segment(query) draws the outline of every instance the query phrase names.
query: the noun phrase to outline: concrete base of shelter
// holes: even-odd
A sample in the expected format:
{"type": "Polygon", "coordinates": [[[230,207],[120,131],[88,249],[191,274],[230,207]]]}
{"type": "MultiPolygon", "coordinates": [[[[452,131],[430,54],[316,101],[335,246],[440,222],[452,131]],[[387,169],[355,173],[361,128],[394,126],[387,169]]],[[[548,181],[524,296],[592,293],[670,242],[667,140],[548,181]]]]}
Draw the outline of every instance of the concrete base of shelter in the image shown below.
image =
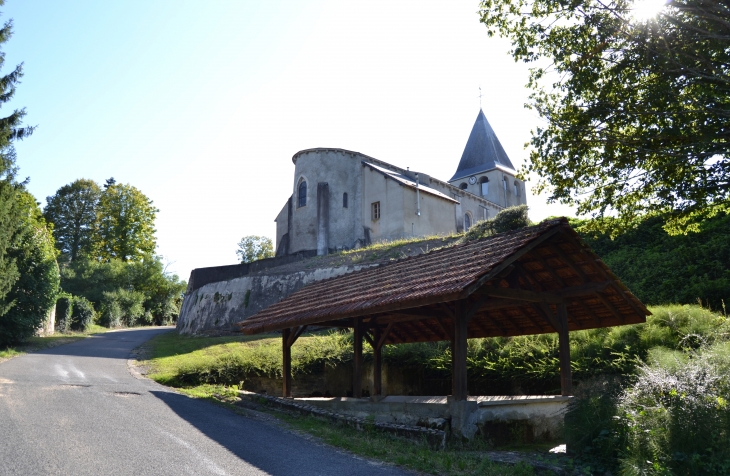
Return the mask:
{"type": "Polygon", "coordinates": [[[375,398],[330,397],[298,398],[293,400],[337,413],[360,418],[374,418],[376,422],[388,423],[437,429],[470,440],[476,437],[484,438],[492,445],[518,444],[556,441],[561,435],[564,415],[571,397],[555,396],[471,396],[465,401],[455,401],[445,396],[388,396],[375,398]]]}

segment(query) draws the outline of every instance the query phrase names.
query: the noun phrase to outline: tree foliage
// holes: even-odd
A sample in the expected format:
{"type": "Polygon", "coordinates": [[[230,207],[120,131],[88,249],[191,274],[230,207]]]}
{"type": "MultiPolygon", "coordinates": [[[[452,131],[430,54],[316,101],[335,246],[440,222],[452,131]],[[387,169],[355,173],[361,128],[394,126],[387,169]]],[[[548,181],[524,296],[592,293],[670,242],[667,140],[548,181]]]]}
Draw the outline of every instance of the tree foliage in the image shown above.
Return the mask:
{"type": "MultiPolygon", "coordinates": [[[[15,259],[10,252],[14,242],[18,239],[23,227],[23,208],[19,202],[19,187],[16,181],[15,151],[12,145],[14,141],[22,139],[32,134],[33,128],[21,124],[25,113],[25,109],[15,109],[10,115],[0,118],[0,317],[6,314],[13,306],[13,300],[5,299],[20,275],[15,259]]],[[[17,66],[9,73],[0,77],[0,106],[11,100],[23,75],[22,64],[17,66]]],[[[7,21],[0,29],[0,46],[4,45],[12,36],[12,21],[7,21]]],[[[4,66],[5,59],[4,53],[0,52],[0,67],[4,66]]],[[[0,0],[0,6],[5,3],[0,0]]]]}
{"type": "Polygon", "coordinates": [[[15,239],[8,251],[8,255],[16,264],[19,271],[18,278],[13,284],[3,303],[8,309],[6,313],[0,317],[0,346],[6,345],[20,341],[34,334],[42,325],[55,303],[59,290],[59,270],[56,259],[53,237],[33,196],[22,190],[18,190],[16,206],[21,210],[22,224],[16,235],[15,239]]]}
{"type": "Polygon", "coordinates": [[[697,231],[702,220],[730,210],[730,52],[730,3],[718,0],[670,0],[655,18],[643,22],[632,17],[632,1],[622,0],[482,0],[480,15],[490,35],[497,34],[511,39],[514,59],[534,64],[528,84],[533,90],[529,104],[546,122],[533,133],[530,163],[521,173],[533,172],[540,176],[536,191],[550,191],[550,200],[576,205],[579,213],[600,217],[613,215],[619,219],[593,221],[593,227],[618,231],[635,225],[647,216],[663,216],[665,229],[671,233],[697,231]]]}
{"type": "Polygon", "coordinates": [[[81,252],[88,252],[93,242],[96,224],[97,205],[101,194],[101,189],[93,180],[79,179],[58,189],[54,195],[46,199],[47,204],[44,210],[44,216],[48,221],[53,223],[57,249],[70,260],[76,260],[81,252]]]}
{"type": "Polygon", "coordinates": [[[153,206],[153,202],[138,189],[129,184],[108,183],[100,198],[97,210],[97,236],[95,242],[95,251],[99,258],[106,261],[116,258],[122,261],[138,261],[153,253],[156,247],[154,221],[159,210],[153,206]]]}
{"type": "Polygon", "coordinates": [[[65,291],[77,296],[82,296],[92,302],[101,315],[102,323],[112,327],[121,325],[160,324],[172,322],[178,315],[186,282],[180,280],[177,275],[166,273],[159,257],[148,255],[141,260],[124,262],[117,258],[104,262],[86,258],[82,258],[70,263],[61,270],[61,285],[65,291]]]}
{"type": "Polygon", "coordinates": [[[270,238],[263,236],[250,235],[242,238],[238,245],[238,249],[236,253],[242,263],[250,263],[261,259],[270,258],[274,256],[273,244],[270,238]]]}
{"type": "Polygon", "coordinates": [[[654,305],[669,303],[691,304],[698,300],[716,310],[722,309],[724,303],[730,304],[730,215],[723,215],[707,219],[697,234],[672,236],[663,231],[661,219],[657,217],[648,219],[636,227],[613,239],[607,234],[590,231],[590,221],[575,220],[571,223],[583,237],[586,242],[636,296],[645,303],[654,305]]]}

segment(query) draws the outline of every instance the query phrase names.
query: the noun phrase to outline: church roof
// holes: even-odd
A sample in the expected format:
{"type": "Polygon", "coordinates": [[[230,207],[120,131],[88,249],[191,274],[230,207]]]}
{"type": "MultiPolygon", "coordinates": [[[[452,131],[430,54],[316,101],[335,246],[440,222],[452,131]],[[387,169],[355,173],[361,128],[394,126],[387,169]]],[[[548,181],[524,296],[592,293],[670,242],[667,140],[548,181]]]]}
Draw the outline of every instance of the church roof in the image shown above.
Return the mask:
{"type": "Polygon", "coordinates": [[[514,171],[515,169],[491,126],[487,120],[482,110],[480,109],[461,158],[459,165],[455,174],[449,181],[453,181],[465,177],[490,170],[500,167],[514,171]]]}
{"type": "Polygon", "coordinates": [[[373,170],[382,174],[394,180],[401,185],[409,187],[415,190],[417,188],[421,191],[455,203],[459,203],[458,201],[447,195],[438,191],[431,187],[422,183],[417,185],[415,181],[403,174],[401,174],[369,162],[362,161],[362,164],[368,166],[373,170]]]}

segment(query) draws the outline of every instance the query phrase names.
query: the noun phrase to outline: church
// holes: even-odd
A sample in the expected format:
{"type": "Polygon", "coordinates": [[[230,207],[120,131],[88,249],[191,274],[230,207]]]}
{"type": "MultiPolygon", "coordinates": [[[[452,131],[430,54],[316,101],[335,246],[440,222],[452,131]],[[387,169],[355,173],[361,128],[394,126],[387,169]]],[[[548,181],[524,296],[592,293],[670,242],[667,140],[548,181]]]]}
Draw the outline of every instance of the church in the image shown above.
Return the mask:
{"type": "Polygon", "coordinates": [[[447,182],[424,173],[401,168],[358,152],[335,148],[317,148],[298,151],[292,158],[295,167],[292,194],[276,218],[276,257],[316,250],[318,256],[345,249],[354,249],[379,241],[440,234],[445,235],[468,230],[475,222],[492,217],[502,209],[526,203],[524,182],[516,178],[516,171],[484,114],[480,109],[455,173],[447,182]]]}

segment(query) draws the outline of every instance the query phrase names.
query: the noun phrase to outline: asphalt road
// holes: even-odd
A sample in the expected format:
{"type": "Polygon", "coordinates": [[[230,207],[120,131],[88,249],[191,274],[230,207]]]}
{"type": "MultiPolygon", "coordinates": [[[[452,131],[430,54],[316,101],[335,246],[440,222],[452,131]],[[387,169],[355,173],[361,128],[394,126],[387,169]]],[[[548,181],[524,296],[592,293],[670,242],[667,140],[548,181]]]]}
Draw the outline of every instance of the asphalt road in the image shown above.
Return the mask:
{"type": "Polygon", "coordinates": [[[259,419],[244,417],[209,403],[188,398],[147,379],[135,378],[126,367],[130,351],[151,337],[167,330],[143,329],[107,333],[33,354],[23,355],[0,364],[0,475],[207,475],[402,475],[407,474],[395,468],[370,462],[313,442],[259,419]]]}

